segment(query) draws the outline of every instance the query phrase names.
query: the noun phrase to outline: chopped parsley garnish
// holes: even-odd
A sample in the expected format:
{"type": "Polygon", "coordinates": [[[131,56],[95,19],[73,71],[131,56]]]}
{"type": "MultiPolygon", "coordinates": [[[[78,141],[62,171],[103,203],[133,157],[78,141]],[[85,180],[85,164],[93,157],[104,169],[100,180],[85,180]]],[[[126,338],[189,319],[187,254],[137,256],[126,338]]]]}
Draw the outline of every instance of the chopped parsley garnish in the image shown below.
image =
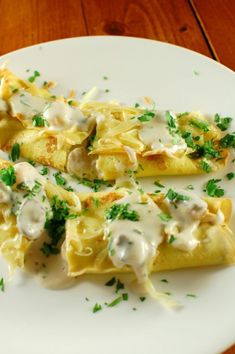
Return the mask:
{"type": "Polygon", "coordinates": [[[140,301],[143,302],[146,300],[146,297],[139,297],[140,301]]]}
{"type": "Polygon", "coordinates": [[[61,186],[65,186],[67,182],[65,178],[63,177],[61,172],[57,172],[53,174],[54,178],[55,176],[56,184],[61,186]]]}
{"type": "Polygon", "coordinates": [[[160,188],[164,188],[164,185],[159,182],[160,181],[155,181],[154,184],[155,185],[160,188]]]}
{"type": "Polygon", "coordinates": [[[15,171],[13,166],[9,166],[11,167],[1,169],[0,172],[0,178],[6,185],[11,187],[12,186],[15,184],[16,180],[16,178],[15,171]]]}
{"type": "Polygon", "coordinates": [[[105,89],[105,93],[107,93],[111,91],[109,89],[105,89]]]}
{"type": "Polygon", "coordinates": [[[70,186],[69,186],[64,189],[70,192],[73,192],[75,190],[70,186]]]}
{"type": "Polygon", "coordinates": [[[211,197],[222,197],[224,195],[224,191],[221,187],[217,185],[221,180],[222,179],[211,179],[206,183],[204,191],[211,197]]]}
{"type": "Polygon", "coordinates": [[[48,167],[45,166],[41,169],[40,174],[43,175],[47,175],[49,171],[48,167]]]}
{"type": "Polygon", "coordinates": [[[155,113],[150,111],[146,110],[143,114],[138,117],[138,120],[141,122],[146,122],[151,120],[155,117],[155,113]]]}
{"type": "Polygon", "coordinates": [[[118,293],[118,291],[124,289],[124,284],[118,279],[117,278],[116,288],[115,292],[118,293]]]}
{"type": "Polygon", "coordinates": [[[167,222],[171,220],[173,218],[171,216],[163,212],[158,215],[162,221],[163,221],[167,222]]]}
{"type": "Polygon", "coordinates": [[[195,144],[194,142],[192,133],[188,132],[182,132],[181,135],[182,137],[185,141],[188,147],[189,147],[193,149],[195,148],[195,144]]]}
{"type": "Polygon", "coordinates": [[[235,177],[235,173],[233,172],[229,172],[231,173],[226,174],[227,179],[230,180],[231,180],[235,177]]]}
{"type": "Polygon", "coordinates": [[[95,313],[101,310],[102,310],[102,306],[100,304],[96,303],[93,308],[92,312],[95,313]]]}
{"type": "Polygon", "coordinates": [[[46,220],[45,227],[47,231],[50,238],[50,242],[44,242],[41,250],[47,257],[51,254],[55,254],[59,253],[58,245],[60,241],[61,241],[65,231],[65,221],[76,216],[72,214],[71,215],[68,205],[67,201],[60,200],[58,196],[54,195],[51,200],[52,216],[46,220]]]}
{"type": "Polygon", "coordinates": [[[128,301],[129,295],[128,297],[128,293],[123,293],[122,296],[123,301],[128,301]]]}
{"type": "Polygon", "coordinates": [[[27,192],[22,196],[25,198],[31,199],[37,195],[41,190],[41,183],[37,181],[35,181],[35,183],[33,187],[31,189],[25,182],[21,182],[21,183],[17,185],[17,189],[27,192]]]}
{"type": "Polygon", "coordinates": [[[11,153],[9,155],[10,160],[14,162],[19,159],[20,155],[20,145],[17,143],[15,143],[12,147],[11,153]]]}
{"type": "Polygon", "coordinates": [[[201,160],[199,164],[200,168],[207,173],[211,172],[212,171],[212,167],[204,160],[201,160]]]}
{"type": "Polygon", "coordinates": [[[41,116],[37,115],[34,115],[36,116],[32,117],[33,126],[36,127],[42,127],[49,126],[49,125],[48,121],[41,116]]]}
{"type": "Polygon", "coordinates": [[[230,117],[224,117],[222,118],[217,112],[214,117],[214,120],[217,126],[221,131],[225,131],[226,130],[230,127],[232,120],[232,118],[230,117]]]}
{"type": "Polygon", "coordinates": [[[168,126],[170,130],[172,129],[176,129],[176,121],[174,117],[173,117],[169,111],[166,111],[165,115],[167,123],[168,126]]]}
{"type": "Polygon", "coordinates": [[[114,277],[112,277],[109,281],[105,283],[105,286],[113,286],[116,282],[116,278],[114,277]]]}
{"type": "Polygon", "coordinates": [[[167,193],[166,192],[165,198],[167,198],[171,201],[173,202],[186,201],[190,200],[190,197],[176,192],[174,190],[170,188],[167,193]]]}
{"type": "Polygon", "coordinates": [[[107,220],[111,220],[112,221],[116,219],[122,220],[126,219],[132,221],[138,221],[139,219],[139,215],[135,210],[131,210],[130,208],[130,204],[128,203],[124,203],[126,204],[115,204],[110,207],[111,208],[106,209],[105,215],[107,220]]]}
{"type": "Polygon", "coordinates": [[[177,239],[174,235],[170,235],[169,242],[168,240],[169,244],[171,244],[177,239]]]}
{"type": "Polygon", "coordinates": [[[137,108],[141,105],[139,103],[135,103],[134,107],[137,108]]]}
{"type": "Polygon", "coordinates": [[[4,279],[2,277],[0,280],[0,289],[3,293],[5,289],[4,279]]]}
{"type": "Polygon", "coordinates": [[[191,125],[201,130],[206,133],[207,132],[210,130],[209,127],[209,126],[208,122],[197,118],[194,118],[190,120],[190,125],[191,125]]]}
{"type": "Polygon", "coordinates": [[[134,311],[138,310],[134,307],[131,309],[134,311]]]}
{"type": "Polygon", "coordinates": [[[98,179],[90,180],[86,178],[77,178],[79,184],[83,184],[83,185],[88,187],[92,189],[96,192],[100,190],[102,186],[106,186],[108,187],[112,185],[109,182],[98,179]]]}
{"type": "Polygon", "coordinates": [[[107,76],[103,76],[103,80],[108,80],[108,77],[107,76]]]}
{"type": "Polygon", "coordinates": [[[219,151],[215,149],[214,142],[213,140],[209,140],[204,143],[204,145],[195,145],[195,151],[189,154],[189,157],[193,159],[198,159],[196,158],[204,157],[208,159],[214,158],[218,158],[220,156],[220,152],[219,151]]]}
{"type": "Polygon", "coordinates": [[[33,166],[37,165],[36,164],[36,162],[32,160],[29,159],[28,162],[30,164],[33,166]]]}
{"type": "Polygon", "coordinates": [[[69,106],[73,105],[73,100],[69,100],[67,103],[69,104],[67,105],[71,105],[69,106]]]}
{"type": "Polygon", "coordinates": [[[121,301],[122,303],[123,297],[124,296],[120,296],[118,297],[112,301],[112,302],[107,305],[109,307],[113,307],[120,303],[121,301]]]}
{"type": "Polygon", "coordinates": [[[172,294],[169,292],[164,292],[165,295],[171,296],[172,294]]]}
{"type": "Polygon", "coordinates": [[[233,134],[226,134],[220,141],[220,146],[224,148],[234,148],[235,150],[235,132],[231,133],[233,134]]]}
{"type": "Polygon", "coordinates": [[[189,294],[191,293],[185,295],[188,297],[196,298],[197,296],[194,294],[189,294]]]}
{"type": "Polygon", "coordinates": [[[166,279],[161,279],[161,282],[168,283],[168,280],[166,279]]]}
{"type": "Polygon", "coordinates": [[[36,80],[36,78],[40,76],[40,73],[36,70],[35,70],[33,75],[28,78],[28,81],[32,83],[36,80]]]}

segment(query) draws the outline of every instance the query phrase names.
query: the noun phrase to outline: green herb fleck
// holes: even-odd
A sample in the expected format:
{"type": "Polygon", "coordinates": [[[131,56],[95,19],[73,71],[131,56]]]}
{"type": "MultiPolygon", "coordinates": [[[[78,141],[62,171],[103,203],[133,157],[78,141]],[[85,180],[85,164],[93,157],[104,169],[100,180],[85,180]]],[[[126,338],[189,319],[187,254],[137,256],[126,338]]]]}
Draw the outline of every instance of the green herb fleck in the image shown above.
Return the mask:
{"type": "Polygon", "coordinates": [[[109,281],[105,283],[105,286],[113,286],[116,282],[116,278],[114,277],[112,277],[109,281]]]}
{"type": "Polygon", "coordinates": [[[136,108],[140,107],[140,104],[139,103],[135,103],[134,107],[136,108]]]}
{"type": "Polygon", "coordinates": [[[49,126],[49,125],[48,121],[41,116],[37,115],[36,115],[32,117],[33,126],[36,127],[42,127],[49,126]]]}
{"type": "Polygon", "coordinates": [[[107,93],[111,91],[109,89],[105,89],[105,93],[107,93]]]}
{"type": "Polygon", "coordinates": [[[105,181],[98,179],[90,180],[86,178],[77,178],[79,184],[83,184],[83,185],[88,187],[92,189],[96,192],[98,192],[101,188],[103,186],[107,186],[107,187],[111,186],[110,182],[105,181]]]}
{"type": "Polygon", "coordinates": [[[214,117],[214,120],[217,126],[221,131],[225,131],[226,130],[230,127],[232,120],[232,118],[230,117],[224,117],[222,118],[217,112],[214,117]]]}
{"type": "Polygon", "coordinates": [[[107,305],[109,307],[113,307],[120,303],[121,301],[122,303],[123,298],[124,297],[120,296],[118,297],[112,301],[112,302],[107,305]]]}
{"type": "Polygon", "coordinates": [[[92,312],[95,313],[101,310],[102,310],[102,306],[100,304],[96,303],[93,308],[92,312]]]}
{"type": "Polygon", "coordinates": [[[176,203],[180,201],[186,201],[190,200],[190,197],[182,194],[180,194],[176,192],[172,189],[170,188],[167,192],[165,196],[165,198],[167,198],[171,201],[176,203]]]}
{"type": "Polygon", "coordinates": [[[165,292],[163,293],[169,296],[173,295],[169,292],[165,292]]]}
{"type": "Polygon", "coordinates": [[[224,191],[221,187],[217,185],[221,180],[222,179],[211,179],[206,183],[204,191],[207,192],[208,195],[212,197],[222,197],[224,195],[224,191]]]}
{"type": "Polygon", "coordinates": [[[3,293],[5,291],[5,287],[4,280],[2,277],[0,280],[0,289],[3,293]]]}
{"type": "Polygon", "coordinates": [[[42,175],[46,175],[50,172],[49,171],[48,167],[45,166],[41,169],[40,174],[42,175]]]}
{"type": "Polygon", "coordinates": [[[189,294],[191,293],[185,295],[188,297],[196,298],[197,296],[194,294],[189,294]]]}
{"type": "Polygon", "coordinates": [[[226,174],[227,179],[230,180],[231,180],[235,177],[235,173],[233,172],[229,172],[231,173],[226,174]]]}
{"type": "Polygon", "coordinates": [[[163,212],[158,215],[162,221],[163,221],[167,222],[171,220],[173,218],[171,216],[163,212]]]}
{"type": "Polygon", "coordinates": [[[166,111],[165,115],[167,123],[168,126],[170,130],[173,129],[177,128],[176,127],[176,121],[175,119],[169,111],[166,111]]]}
{"type": "Polygon", "coordinates": [[[161,279],[161,282],[168,283],[168,280],[166,279],[161,279]]]}
{"type": "Polygon", "coordinates": [[[231,133],[233,134],[226,134],[220,141],[220,146],[224,148],[234,148],[235,150],[235,132],[231,133]]]}
{"type": "Polygon", "coordinates": [[[15,143],[12,147],[11,153],[9,155],[10,160],[14,162],[19,159],[20,155],[20,145],[17,143],[15,143]]]}
{"type": "Polygon", "coordinates": [[[128,297],[128,293],[123,293],[122,296],[123,301],[128,301],[129,295],[128,297]]]}
{"type": "Polygon", "coordinates": [[[0,172],[0,178],[6,185],[11,187],[12,186],[15,184],[16,180],[16,178],[15,171],[13,166],[9,166],[11,167],[1,169],[0,172]]]}
{"type": "Polygon", "coordinates": [[[199,164],[200,168],[207,173],[211,172],[212,171],[212,167],[204,160],[201,160],[199,164]]]}
{"type": "Polygon", "coordinates": [[[139,215],[135,210],[131,210],[130,208],[130,204],[128,203],[124,203],[126,204],[115,204],[113,205],[105,211],[106,219],[112,221],[116,219],[123,220],[128,219],[126,220],[134,221],[138,221],[139,219],[139,215]]]}
{"type": "Polygon", "coordinates": [[[53,174],[54,178],[55,176],[56,184],[61,186],[65,186],[67,182],[65,178],[63,177],[61,172],[57,172],[53,174]]]}
{"type": "Polygon", "coordinates": [[[174,235],[170,235],[170,238],[168,242],[170,243],[168,244],[171,244],[177,239],[174,235]]]}
{"type": "Polygon", "coordinates": [[[191,125],[201,130],[206,133],[207,132],[210,130],[209,127],[209,126],[208,122],[197,118],[194,118],[190,120],[190,125],[191,125]]]}
{"type": "Polygon", "coordinates": [[[33,75],[28,78],[28,81],[32,83],[36,80],[36,78],[40,76],[40,73],[36,70],[35,70],[33,75]]]}
{"type": "Polygon", "coordinates": [[[155,185],[160,188],[164,188],[164,185],[159,182],[160,181],[155,181],[154,184],[155,185]]]}
{"type": "Polygon", "coordinates": [[[146,110],[142,115],[138,116],[138,120],[141,122],[146,122],[151,120],[155,117],[155,113],[150,111],[146,110]]]}
{"type": "Polygon", "coordinates": [[[139,297],[140,301],[143,302],[146,300],[146,297],[139,297]]]}
{"type": "Polygon", "coordinates": [[[124,289],[124,285],[118,278],[117,280],[115,293],[118,293],[118,291],[124,289]]]}
{"type": "Polygon", "coordinates": [[[103,76],[103,80],[108,80],[108,77],[107,76],[103,76]]]}

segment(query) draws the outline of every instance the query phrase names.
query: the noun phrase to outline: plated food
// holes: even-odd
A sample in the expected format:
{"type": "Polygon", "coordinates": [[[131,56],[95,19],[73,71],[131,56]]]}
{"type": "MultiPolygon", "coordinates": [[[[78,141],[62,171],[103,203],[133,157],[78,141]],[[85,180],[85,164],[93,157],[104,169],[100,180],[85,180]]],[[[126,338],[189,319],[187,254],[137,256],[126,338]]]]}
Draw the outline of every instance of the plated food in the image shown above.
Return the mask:
{"type": "Polygon", "coordinates": [[[128,107],[112,102],[97,102],[84,98],[77,102],[72,96],[68,98],[53,96],[48,88],[51,84],[45,83],[41,89],[33,83],[37,74],[28,82],[17,77],[4,67],[0,71],[0,148],[9,153],[12,161],[24,159],[14,164],[5,160],[0,160],[0,208],[1,217],[0,234],[0,251],[13,270],[17,267],[24,268],[28,257],[33,258],[32,250],[40,251],[43,258],[36,262],[36,271],[40,270],[50,257],[59,257],[63,262],[67,278],[73,278],[82,274],[99,273],[134,272],[139,283],[148,287],[150,273],[154,271],[222,264],[233,264],[235,260],[235,237],[229,226],[232,209],[231,200],[218,193],[214,193],[213,198],[203,198],[188,190],[170,188],[166,191],[160,190],[149,193],[139,187],[136,177],[147,177],[165,175],[186,175],[212,173],[225,167],[229,157],[229,148],[234,147],[234,134],[225,134],[232,118],[216,115],[213,123],[199,113],[187,112],[177,114],[170,111],[160,111],[153,107],[128,107]],[[107,191],[82,193],[66,187],[61,174],[64,170],[77,180],[84,179],[89,184],[94,180],[104,185],[106,180],[113,182],[107,191]],[[61,181],[56,184],[47,179],[46,166],[58,169],[57,176],[61,181]],[[32,165],[32,161],[44,165],[40,170],[32,165]]]}

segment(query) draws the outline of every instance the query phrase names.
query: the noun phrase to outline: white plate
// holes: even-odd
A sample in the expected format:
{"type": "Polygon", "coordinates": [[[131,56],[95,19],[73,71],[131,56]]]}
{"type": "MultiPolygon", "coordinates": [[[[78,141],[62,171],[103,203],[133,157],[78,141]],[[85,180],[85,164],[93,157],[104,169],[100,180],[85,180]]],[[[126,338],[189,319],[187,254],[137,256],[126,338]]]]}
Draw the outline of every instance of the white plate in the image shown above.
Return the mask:
{"type": "MultiPolygon", "coordinates": [[[[92,306],[97,302],[102,303],[115,297],[110,288],[102,286],[109,277],[91,277],[83,278],[76,288],[60,291],[43,290],[32,278],[16,277],[11,283],[7,283],[5,293],[0,293],[0,312],[1,352],[5,354],[10,353],[38,354],[47,353],[67,354],[76,353],[118,354],[169,353],[179,354],[218,353],[235,342],[235,283],[235,267],[226,268],[220,267],[211,269],[187,270],[153,275],[154,283],[161,290],[171,292],[175,298],[180,300],[184,306],[179,312],[169,312],[149,298],[143,304],[135,295],[130,295],[130,300],[115,307],[92,314],[92,306]],[[186,297],[187,292],[197,294],[196,298],[186,297]],[[161,283],[162,278],[168,278],[169,284],[161,283]],[[86,296],[91,301],[85,301],[86,296]]],[[[26,69],[41,71],[43,81],[53,79],[59,83],[57,90],[66,93],[72,88],[76,89],[79,97],[83,91],[95,86],[104,89],[109,89],[110,93],[103,93],[103,98],[108,99],[115,98],[132,105],[143,95],[153,97],[159,108],[180,111],[199,110],[205,113],[235,116],[235,76],[233,72],[219,64],[201,55],[175,46],[148,40],[118,37],[85,37],[64,40],[38,45],[11,53],[1,58],[0,63],[9,58],[9,67],[19,75],[29,77],[26,69]],[[103,76],[109,77],[104,81],[103,76]]],[[[188,183],[195,183],[202,192],[202,183],[212,177],[207,176],[183,178],[176,177],[165,180],[168,185],[185,187],[188,183]]],[[[225,183],[226,195],[235,198],[234,180],[225,183]]],[[[6,273],[6,267],[2,261],[0,277],[6,273]]],[[[215,176],[225,177],[224,171],[215,176]]]]}

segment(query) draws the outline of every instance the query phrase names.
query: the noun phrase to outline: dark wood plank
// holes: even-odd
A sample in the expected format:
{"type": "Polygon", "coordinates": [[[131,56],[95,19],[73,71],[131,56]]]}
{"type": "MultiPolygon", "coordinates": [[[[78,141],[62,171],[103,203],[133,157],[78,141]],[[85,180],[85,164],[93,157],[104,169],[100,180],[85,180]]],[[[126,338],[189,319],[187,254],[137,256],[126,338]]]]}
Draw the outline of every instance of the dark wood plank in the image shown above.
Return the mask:
{"type": "Polygon", "coordinates": [[[38,43],[62,38],[85,35],[87,34],[85,23],[83,17],[83,13],[80,0],[65,0],[67,1],[59,0],[29,0],[0,0],[0,12],[1,16],[0,25],[0,55],[16,49],[38,43]]]}
{"type": "Polygon", "coordinates": [[[217,59],[222,63],[235,71],[235,61],[234,57],[235,47],[235,0],[191,0],[192,5],[208,40],[214,52],[217,59]]]}
{"type": "Polygon", "coordinates": [[[211,54],[191,7],[187,0],[109,0],[82,0],[89,35],[122,35],[140,37],[155,39],[175,44],[186,47],[204,54],[211,57],[211,54]]]}

